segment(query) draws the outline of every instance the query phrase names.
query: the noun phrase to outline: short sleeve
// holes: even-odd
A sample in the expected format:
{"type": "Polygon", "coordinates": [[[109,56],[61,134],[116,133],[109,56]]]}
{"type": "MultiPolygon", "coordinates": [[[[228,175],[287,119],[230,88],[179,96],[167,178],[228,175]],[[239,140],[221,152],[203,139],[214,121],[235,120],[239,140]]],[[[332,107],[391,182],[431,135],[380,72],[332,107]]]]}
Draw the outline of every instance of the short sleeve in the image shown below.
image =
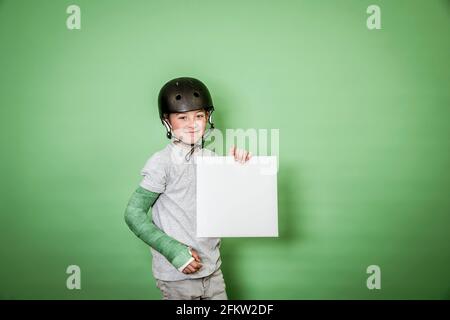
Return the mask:
{"type": "Polygon", "coordinates": [[[165,192],[166,186],[166,181],[167,179],[166,174],[165,163],[159,154],[157,153],[150,157],[147,161],[144,167],[141,171],[141,175],[143,178],[140,184],[141,187],[148,190],[152,192],[161,193],[165,192]]]}

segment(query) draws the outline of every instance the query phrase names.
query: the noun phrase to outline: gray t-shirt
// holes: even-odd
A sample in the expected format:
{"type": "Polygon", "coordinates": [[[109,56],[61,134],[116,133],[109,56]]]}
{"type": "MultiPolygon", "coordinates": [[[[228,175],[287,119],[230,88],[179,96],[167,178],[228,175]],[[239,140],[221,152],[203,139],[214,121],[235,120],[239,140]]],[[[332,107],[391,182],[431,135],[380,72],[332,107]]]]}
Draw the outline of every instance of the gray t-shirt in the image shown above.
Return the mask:
{"type": "Polygon", "coordinates": [[[192,274],[184,274],[178,270],[162,255],[151,247],[153,258],[152,268],[154,277],[159,280],[172,281],[198,278],[208,276],[220,268],[221,262],[219,249],[220,245],[220,238],[200,238],[196,236],[196,158],[200,156],[215,156],[214,151],[197,147],[191,157],[187,161],[185,157],[190,150],[178,143],[171,141],[165,148],[150,157],[141,171],[143,178],[139,186],[153,192],[161,194],[153,206],[152,211],[153,222],[168,235],[182,243],[195,249],[199,254],[203,265],[200,270],[192,274]]]}

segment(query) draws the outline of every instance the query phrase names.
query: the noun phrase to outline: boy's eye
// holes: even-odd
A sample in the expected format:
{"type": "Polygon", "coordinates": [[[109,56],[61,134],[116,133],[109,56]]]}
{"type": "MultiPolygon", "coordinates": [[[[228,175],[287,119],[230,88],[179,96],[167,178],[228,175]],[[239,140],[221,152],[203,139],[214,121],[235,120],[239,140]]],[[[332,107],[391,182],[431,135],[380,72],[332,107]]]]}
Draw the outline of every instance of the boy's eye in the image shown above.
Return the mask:
{"type": "Polygon", "coordinates": [[[186,119],[186,116],[182,116],[177,119],[184,120],[186,119]]]}
{"type": "Polygon", "coordinates": [[[197,115],[198,118],[203,118],[205,116],[202,114],[197,115]]]}

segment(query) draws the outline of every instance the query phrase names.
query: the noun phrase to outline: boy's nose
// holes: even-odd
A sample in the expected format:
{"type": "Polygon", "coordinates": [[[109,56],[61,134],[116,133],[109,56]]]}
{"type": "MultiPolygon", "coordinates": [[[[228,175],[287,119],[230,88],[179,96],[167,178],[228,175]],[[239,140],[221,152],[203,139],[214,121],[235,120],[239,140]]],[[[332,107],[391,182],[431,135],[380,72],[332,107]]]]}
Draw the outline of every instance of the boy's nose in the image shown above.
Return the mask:
{"type": "Polygon", "coordinates": [[[195,126],[195,121],[193,119],[189,119],[188,124],[187,123],[188,128],[194,128],[195,126]]]}
{"type": "Polygon", "coordinates": [[[197,123],[195,118],[191,118],[190,120],[189,118],[189,125],[193,127],[195,127],[197,123]]]}

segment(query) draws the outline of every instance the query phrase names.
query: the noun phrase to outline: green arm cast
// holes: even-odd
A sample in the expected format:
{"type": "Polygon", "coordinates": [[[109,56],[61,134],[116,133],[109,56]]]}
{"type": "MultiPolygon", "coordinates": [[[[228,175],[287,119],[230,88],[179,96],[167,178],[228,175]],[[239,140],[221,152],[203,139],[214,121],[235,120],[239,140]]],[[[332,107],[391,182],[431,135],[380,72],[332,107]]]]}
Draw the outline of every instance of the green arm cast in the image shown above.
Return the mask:
{"type": "Polygon", "coordinates": [[[159,194],[147,190],[139,186],[132,195],[127,206],[125,213],[125,220],[130,229],[142,240],[147,244],[167,258],[168,261],[178,269],[186,263],[192,257],[187,246],[179,242],[166,234],[152,222],[151,213],[151,208],[158,198],[159,194]],[[146,215],[150,210],[150,216],[146,215]]]}

